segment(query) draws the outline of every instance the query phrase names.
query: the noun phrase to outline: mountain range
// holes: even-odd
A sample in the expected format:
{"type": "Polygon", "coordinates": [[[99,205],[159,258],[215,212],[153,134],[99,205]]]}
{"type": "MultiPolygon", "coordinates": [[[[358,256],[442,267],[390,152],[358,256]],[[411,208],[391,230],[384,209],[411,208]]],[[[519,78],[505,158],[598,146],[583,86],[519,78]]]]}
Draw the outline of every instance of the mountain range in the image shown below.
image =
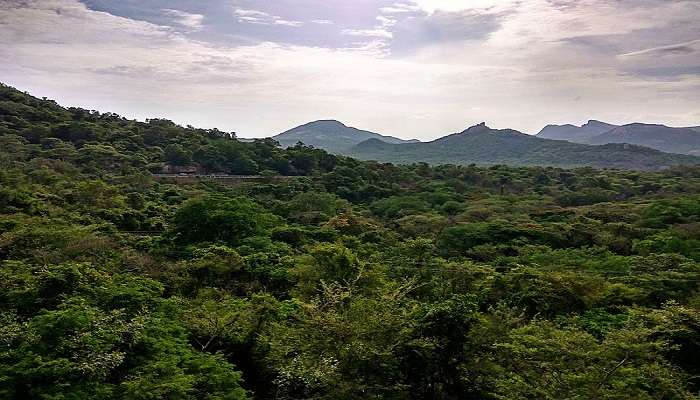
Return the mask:
{"type": "Polygon", "coordinates": [[[599,121],[592,120],[582,126],[568,125],[548,125],[537,134],[538,138],[565,140],[577,143],[596,145],[614,143],[628,143],[648,147],[666,152],[695,155],[700,155],[700,127],[692,127],[678,128],[655,124],[632,123],[620,126],[606,123],[599,121]]]}
{"type": "MultiPolygon", "coordinates": [[[[332,119],[305,124],[275,136],[276,140],[286,147],[300,142],[332,152],[366,160],[375,160],[381,162],[406,163],[426,162],[431,164],[530,165],[568,167],[588,166],[602,168],[659,170],[677,165],[700,165],[700,157],[692,154],[676,154],[627,143],[608,143],[626,141],[631,138],[644,143],[663,147],[669,151],[694,153],[698,145],[696,140],[700,133],[700,127],[671,128],[660,125],[636,124],[617,126],[598,121],[592,121],[580,127],[570,125],[546,127],[538,136],[529,135],[510,129],[491,129],[483,123],[429,142],[407,140],[350,127],[332,119]],[[573,141],[548,139],[566,137],[573,141]],[[574,143],[573,140],[584,141],[588,143],[574,143]]],[[[111,129],[86,124],[55,124],[49,128],[42,125],[38,128],[17,121],[15,116],[30,112],[11,100],[21,98],[32,104],[40,104],[62,115],[66,112],[54,102],[38,99],[1,84],[4,91],[0,97],[0,136],[21,134],[32,143],[40,143],[44,140],[65,137],[75,141],[80,150],[90,150],[111,129]]],[[[229,170],[255,170],[256,164],[240,155],[222,156],[236,150],[235,146],[222,149],[208,149],[207,157],[170,144],[164,127],[158,135],[140,140],[150,140],[152,145],[163,146],[168,157],[178,163],[185,163],[194,156],[205,157],[197,163],[207,163],[219,166],[226,164],[229,170]]],[[[154,120],[148,124],[174,124],[166,120],[154,120]]],[[[230,137],[213,129],[208,135],[230,137]]],[[[130,145],[120,142],[115,149],[127,149],[130,145]]]]}
{"type": "Polygon", "coordinates": [[[549,125],[535,136],[508,129],[498,130],[490,128],[483,123],[460,132],[428,142],[410,141],[350,127],[336,120],[324,120],[307,123],[273,137],[285,147],[301,142],[334,153],[348,155],[359,159],[398,163],[412,163],[416,162],[491,165],[495,164],[573,167],[589,166],[607,168],[648,169],[660,169],[682,164],[700,164],[700,137],[700,127],[688,128],[672,128],[661,125],[633,124],[621,126],[593,120],[581,126],[569,125],[549,125]]]}
{"type": "Polygon", "coordinates": [[[618,127],[616,125],[610,124],[601,121],[591,120],[579,127],[571,124],[561,125],[548,125],[541,130],[537,135],[538,137],[546,139],[565,140],[573,142],[583,143],[587,140],[618,127]]]}
{"type": "Polygon", "coordinates": [[[490,128],[483,123],[460,132],[427,143],[392,144],[373,139],[362,142],[351,149],[347,154],[360,159],[399,163],[426,162],[432,164],[450,163],[455,164],[472,164],[491,165],[496,164],[519,165],[534,165],[568,167],[590,166],[604,168],[643,169],[661,169],[680,164],[700,164],[700,157],[667,153],[645,147],[628,144],[616,143],[601,145],[588,145],[559,140],[544,139],[509,129],[498,130],[490,128]]]}
{"type": "Polygon", "coordinates": [[[398,138],[384,135],[347,126],[340,122],[335,120],[319,120],[299,126],[279,134],[272,138],[276,140],[284,147],[293,146],[299,142],[334,153],[343,153],[347,152],[354,146],[366,140],[375,139],[386,143],[397,144],[419,142],[416,140],[405,140],[398,138]]]}

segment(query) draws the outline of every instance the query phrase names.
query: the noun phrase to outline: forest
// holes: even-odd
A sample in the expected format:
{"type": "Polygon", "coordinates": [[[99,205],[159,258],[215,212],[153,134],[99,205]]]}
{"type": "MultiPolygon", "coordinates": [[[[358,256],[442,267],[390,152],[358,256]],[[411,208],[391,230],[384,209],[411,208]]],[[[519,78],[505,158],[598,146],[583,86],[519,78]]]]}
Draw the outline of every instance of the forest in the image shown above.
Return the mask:
{"type": "Polygon", "coordinates": [[[95,399],[280,399],[547,399],[684,400],[700,398],[700,166],[675,167],[656,172],[614,169],[411,164],[398,165],[357,160],[301,145],[282,149],[271,139],[241,142],[232,133],[181,126],[162,118],[138,122],[110,113],[67,107],[0,85],[0,398],[60,400],[95,399]],[[228,186],[206,179],[185,186],[159,181],[152,176],[165,165],[198,165],[212,173],[262,175],[258,182],[228,186]]]}

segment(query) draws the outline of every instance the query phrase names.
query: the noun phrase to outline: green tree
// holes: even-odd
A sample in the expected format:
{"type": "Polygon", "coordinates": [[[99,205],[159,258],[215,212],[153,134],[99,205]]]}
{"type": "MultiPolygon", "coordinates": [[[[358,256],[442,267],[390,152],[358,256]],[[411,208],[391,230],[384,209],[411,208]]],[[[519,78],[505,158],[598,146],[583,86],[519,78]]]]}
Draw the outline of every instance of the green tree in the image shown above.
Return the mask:
{"type": "Polygon", "coordinates": [[[202,198],[191,200],[178,209],[173,220],[173,230],[178,241],[187,243],[212,242],[222,242],[237,245],[245,238],[261,235],[266,235],[268,231],[276,222],[276,217],[248,199],[240,197],[236,198],[228,198],[217,196],[211,196],[202,198]]]}
{"type": "Polygon", "coordinates": [[[169,144],[165,149],[165,153],[166,161],[174,165],[189,165],[192,161],[192,152],[188,151],[182,146],[178,144],[169,144]]]}

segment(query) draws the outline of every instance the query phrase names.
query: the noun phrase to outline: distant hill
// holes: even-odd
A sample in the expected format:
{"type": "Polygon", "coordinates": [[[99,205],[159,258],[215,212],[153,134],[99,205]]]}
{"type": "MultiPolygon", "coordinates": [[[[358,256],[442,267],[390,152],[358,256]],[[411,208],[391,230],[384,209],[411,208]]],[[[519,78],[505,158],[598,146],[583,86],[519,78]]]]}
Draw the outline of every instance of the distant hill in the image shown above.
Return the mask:
{"type": "Polygon", "coordinates": [[[419,141],[415,140],[405,140],[394,137],[381,135],[377,133],[367,131],[347,126],[340,122],[335,120],[319,120],[296,127],[273,137],[276,140],[284,147],[289,147],[301,142],[307,145],[335,153],[341,153],[346,152],[352,147],[364,141],[371,139],[376,139],[382,142],[394,144],[405,143],[415,143],[419,141]]]}
{"type": "Polygon", "coordinates": [[[635,123],[619,126],[593,120],[580,127],[572,125],[548,125],[537,134],[538,138],[565,140],[577,143],[590,144],[627,143],[651,148],[667,152],[683,154],[700,155],[700,127],[676,128],[658,124],[651,124],[635,123]]]}
{"type": "Polygon", "coordinates": [[[618,127],[589,139],[587,143],[594,144],[619,143],[629,143],[652,148],[667,152],[685,154],[700,155],[700,131],[697,127],[693,128],[675,128],[662,125],[635,123],[618,127]]]}
{"type": "Polygon", "coordinates": [[[617,127],[618,126],[595,120],[591,120],[579,127],[571,124],[561,125],[549,125],[542,129],[537,135],[537,137],[545,139],[565,140],[580,143],[585,143],[587,140],[617,127]]]}
{"type": "Polygon", "coordinates": [[[609,144],[598,146],[580,144],[559,140],[544,139],[508,129],[502,130],[491,129],[484,124],[479,124],[459,133],[453,134],[428,143],[390,144],[375,140],[367,140],[352,148],[347,154],[361,159],[385,162],[404,163],[425,162],[433,164],[451,163],[456,164],[481,164],[534,165],[568,167],[588,166],[606,168],[637,169],[654,170],[682,164],[700,164],[700,158],[686,155],[669,154],[653,149],[627,144],[609,144]]]}

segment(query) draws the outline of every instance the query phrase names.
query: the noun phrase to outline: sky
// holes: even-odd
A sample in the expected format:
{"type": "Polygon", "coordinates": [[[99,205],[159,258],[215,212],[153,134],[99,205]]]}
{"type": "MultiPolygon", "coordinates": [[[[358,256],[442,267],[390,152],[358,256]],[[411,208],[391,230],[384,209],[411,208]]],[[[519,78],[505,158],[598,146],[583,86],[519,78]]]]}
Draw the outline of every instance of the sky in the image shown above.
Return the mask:
{"type": "Polygon", "coordinates": [[[335,119],[359,128],[405,138],[433,139],[484,121],[491,127],[515,129],[534,134],[547,124],[582,124],[591,118],[617,124],[643,122],[682,126],[700,126],[700,0],[161,0],[0,0],[0,81],[37,96],[55,99],[62,105],[114,112],[130,118],[167,118],[181,124],[236,132],[241,138],[270,136],[317,119],[335,119]]]}

